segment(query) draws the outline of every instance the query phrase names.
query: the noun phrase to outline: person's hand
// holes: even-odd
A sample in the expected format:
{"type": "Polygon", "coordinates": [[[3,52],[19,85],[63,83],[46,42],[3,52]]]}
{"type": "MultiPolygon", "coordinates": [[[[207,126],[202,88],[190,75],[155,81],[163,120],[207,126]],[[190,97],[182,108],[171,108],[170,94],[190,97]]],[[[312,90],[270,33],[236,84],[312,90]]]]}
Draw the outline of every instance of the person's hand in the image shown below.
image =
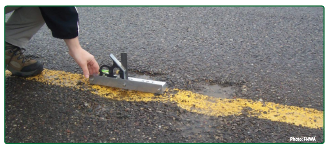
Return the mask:
{"type": "Polygon", "coordinates": [[[67,45],[69,49],[69,54],[76,62],[81,68],[83,71],[84,76],[89,79],[89,75],[98,74],[99,72],[99,66],[93,55],[92,55],[81,47],[77,36],[76,38],[70,39],[64,39],[64,40],[67,45]]]}
{"type": "Polygon", "coordinates": [[[92,55],[88,52],[82,48],[78,50],[70,50],[69,53],[71,57],[73,57],[76,62],[81,68],[83,71],[84,76],[87,78],[89,78],[89,75],[98,74],[99,70],[99,66],[93,55],[92,55]]]}

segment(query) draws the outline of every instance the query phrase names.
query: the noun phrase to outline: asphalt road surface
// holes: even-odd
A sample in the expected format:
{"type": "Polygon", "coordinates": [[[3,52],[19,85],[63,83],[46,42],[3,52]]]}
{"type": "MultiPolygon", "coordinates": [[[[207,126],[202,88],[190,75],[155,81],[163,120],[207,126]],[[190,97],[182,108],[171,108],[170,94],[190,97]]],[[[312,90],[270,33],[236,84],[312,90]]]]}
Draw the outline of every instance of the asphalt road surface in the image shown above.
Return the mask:
{"type": "MultiPolygon", "coordinates": [[[[324,110],[323,82],[324,56],[323,24],[324,8],[320,7],[78,7],[80,24],[80,33],[79,37],[82,47],[94,55],[100,65],[112,63],[109,57],[110,52],[119,58],[120,52],[127,52],[129,73],[133,76],[145,76],[155,80],[166,81],[171,89],[181,89],[203,94],[231,99],[240,98],[260,102],[271,102],[283,105],[314,109],[321,112],[324,110]]],[[[145,102],[110,99],[82,90],[48,84],[31,80],[8,76],[5,83],[5,143],[12,143],[300,143],[324,143],[324,127],[313,128],[249,116],[243,113],[241,115],[213,116],[197,113],[181,108],[177,103],[158,101],[145,102]],[[305,137],[314,137],[316,140],[297,140],[305,137]]],[[[68,54],[68,50],[63,41],[52,37],[50,31],[45,25],[32,39],[25,53],[32,55],[44,63],[46,69],[82,74],[80,68],[68,54]]]]}

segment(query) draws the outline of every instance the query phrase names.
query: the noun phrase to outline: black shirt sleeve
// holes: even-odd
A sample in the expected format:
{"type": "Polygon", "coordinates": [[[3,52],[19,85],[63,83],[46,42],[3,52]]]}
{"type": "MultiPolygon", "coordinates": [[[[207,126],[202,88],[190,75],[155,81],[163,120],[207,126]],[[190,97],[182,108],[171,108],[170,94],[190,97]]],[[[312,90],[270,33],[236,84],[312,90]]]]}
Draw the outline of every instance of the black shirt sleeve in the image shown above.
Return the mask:
{"type": "Polygon", "coordinates": [[[47,26],[51,30],[53,37],[61,39],[70,39],[74,38],[78,36],[79,28],[79,24],[78,13],[75,7],[39,7],[39,8],[47,26]]]}

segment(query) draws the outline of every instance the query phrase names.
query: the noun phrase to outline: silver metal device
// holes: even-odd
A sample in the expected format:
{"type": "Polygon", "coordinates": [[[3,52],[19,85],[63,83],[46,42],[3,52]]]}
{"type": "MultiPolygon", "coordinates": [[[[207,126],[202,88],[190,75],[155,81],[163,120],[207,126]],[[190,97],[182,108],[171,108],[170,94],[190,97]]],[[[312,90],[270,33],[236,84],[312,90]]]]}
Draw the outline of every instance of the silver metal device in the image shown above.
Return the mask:
{"type": "Polygon", "coordinates": [[[113,61],[113,65],[111,66],[104,65],[100,67],[100,71],[99,69],[100,74],[96,75],[90,76],[89,80],[91,84],[101,85],[106,86],[120,88],[129,90],[133,90],[152,93],[161,94],[166,90],[167,86],[166,82],[150,80],[142,79],[138,78],[128,77],[127,53],[121,53],[121,62],[115,58],[114,54],[110,54],[110,57],[113,61]],[[118,74],[114,74],[116,73],[115,69],[119,70],[118,74]]]}

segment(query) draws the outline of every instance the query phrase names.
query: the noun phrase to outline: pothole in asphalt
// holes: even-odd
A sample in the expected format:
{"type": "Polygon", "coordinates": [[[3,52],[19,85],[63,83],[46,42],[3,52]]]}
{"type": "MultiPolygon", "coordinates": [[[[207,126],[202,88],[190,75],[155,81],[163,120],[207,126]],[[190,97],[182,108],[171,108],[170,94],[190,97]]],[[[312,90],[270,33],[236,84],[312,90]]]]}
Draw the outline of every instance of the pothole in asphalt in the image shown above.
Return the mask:
{"type": "MultiPolygon", "coordinates": [[[[213,97],[218,98],[233,98],[233,95],[234,97],[236,91],[234,87],[235,86],[230,86],[212,85],[203,85],[203,89],[199,91],[197,91],[197,93],[213,97]]],[[[152,77],[148,75],[142,74],[144,75],[138,74],[133,73],[128,76],[130,77],[138,78],[142,79],[151,80],[155,80],[154,77],[152,77]]]]}
{"type": "Polygon", "coordinates": [[[203,87],[205,88],[197,93],[199,93],[204,95],[211,96],[217,98],[232,98],[234,95],[235,91],[233,87],[234,86],[229,86],[225,87],[218,85],[208,85],[203,87]]]}

